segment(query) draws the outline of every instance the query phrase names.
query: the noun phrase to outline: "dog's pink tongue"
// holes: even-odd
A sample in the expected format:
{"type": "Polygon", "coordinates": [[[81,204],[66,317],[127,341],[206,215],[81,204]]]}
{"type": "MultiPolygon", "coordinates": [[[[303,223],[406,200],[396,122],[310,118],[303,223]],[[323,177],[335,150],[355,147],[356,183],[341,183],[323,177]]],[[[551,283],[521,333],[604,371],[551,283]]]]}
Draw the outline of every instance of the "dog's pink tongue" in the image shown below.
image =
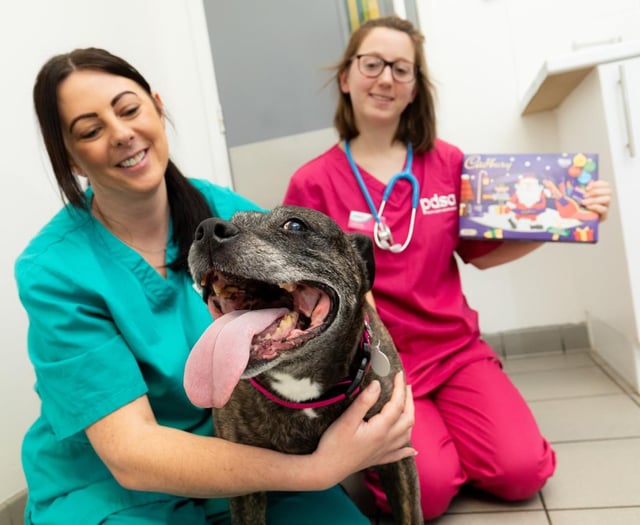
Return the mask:
{"type": "Polygon", "coordinates": [[[188,397],[193,404],[202,408],[221,407],[227,402],[246,367],[249,357],[251,342],[254,335],[263,331],[277,319],[288,312],[283,308],[275,308],[251,311],[245,310],[230,312],[217,319],[202,335],[192,349],[185,366],[184,385],[188,397]]]}

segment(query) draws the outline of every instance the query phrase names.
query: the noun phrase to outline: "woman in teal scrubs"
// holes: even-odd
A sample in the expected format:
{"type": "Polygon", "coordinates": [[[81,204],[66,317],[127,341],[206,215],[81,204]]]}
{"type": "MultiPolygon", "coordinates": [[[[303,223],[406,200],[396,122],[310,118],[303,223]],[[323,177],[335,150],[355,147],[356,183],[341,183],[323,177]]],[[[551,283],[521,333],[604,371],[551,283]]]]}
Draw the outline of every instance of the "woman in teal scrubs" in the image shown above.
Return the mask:
{"type": "Polygon", "coordinates": [[[41,413],[23,440],[23,464],[29,491],[25,522],[35,524],[181,524],[229,523],[226,497],[254,491],[269,491],[268,521],[275,524],[355,524],[368,522],[337,484],[347,475],[372,465],[397,460],[415,453],[407,446],[414,409],[400,377],[385,411],[367,422],[362,419],[379,394],[377,384],[360,394],[347,412],[326,432],[314,454],[297,456],[231,443],[214,437],[210,411],[193,407],[182,388],[184,365],[190,349],[212,320],[187,271],[187,255],[194,230],[201,220],[212,215],[228,219],[236,211],[258,208],[235,193],[205,181],[185,178],[169,158],[162,101],[133,66],[103,50],[91,48],[53,57],[41,69],[34,88],[34,102],[44,140],[60,190],[68,203],[36,236],[17,260],[15,271],[20,297],[29,317],[28,351],[36,373],[36,390],[41,400],[41,413]]]}

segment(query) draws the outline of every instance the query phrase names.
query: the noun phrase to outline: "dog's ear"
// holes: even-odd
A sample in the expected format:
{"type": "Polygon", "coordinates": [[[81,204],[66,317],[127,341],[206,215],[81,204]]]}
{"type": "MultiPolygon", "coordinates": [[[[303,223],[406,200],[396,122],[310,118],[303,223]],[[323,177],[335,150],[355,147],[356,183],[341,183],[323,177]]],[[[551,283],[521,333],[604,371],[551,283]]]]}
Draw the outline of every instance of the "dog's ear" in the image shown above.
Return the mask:
{"type": "Polygon", "coordinates": [[[357,233],[349,234],[350,240],[352,245],[363,261],[367,282],[367,291],[371,290],[373,286],[375,275],[375,264],[373,242],[369,236],[357,233]]]}

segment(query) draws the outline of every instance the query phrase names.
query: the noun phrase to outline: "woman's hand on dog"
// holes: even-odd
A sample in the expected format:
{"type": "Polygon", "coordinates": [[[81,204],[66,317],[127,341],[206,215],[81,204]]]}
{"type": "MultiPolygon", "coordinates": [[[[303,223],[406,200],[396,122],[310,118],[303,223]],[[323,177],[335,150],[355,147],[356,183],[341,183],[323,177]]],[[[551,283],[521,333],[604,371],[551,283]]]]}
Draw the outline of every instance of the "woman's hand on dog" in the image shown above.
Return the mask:
{"type": "Polygon", "coordinates": [[[380,395],[380,384],[375,380],[358,395],[351,405],[324,433],[314,454],[318,467],[318,473],[325,472],[329,481],[328,486],[334,485],[353,473],[375,465],[390,463],[418,454],[409,444],[414,420],[414,406],[410,387],[405,385],[403,373],[399,372],[394,379],[394,387],[391,398],[383,407],[381,411],[366,421],[364,419],[368,411],[374,406],[380,395]]]}

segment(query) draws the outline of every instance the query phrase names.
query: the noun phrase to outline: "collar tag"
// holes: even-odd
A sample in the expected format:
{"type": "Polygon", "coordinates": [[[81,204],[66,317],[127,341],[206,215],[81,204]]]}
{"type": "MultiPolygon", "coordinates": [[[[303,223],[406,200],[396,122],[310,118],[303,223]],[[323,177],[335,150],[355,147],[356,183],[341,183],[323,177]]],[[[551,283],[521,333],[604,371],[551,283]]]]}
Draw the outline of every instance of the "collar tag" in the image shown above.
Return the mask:
{"type": "Polygon", "coordinates": [[[387,356],[379,349],[379,341],[376,347],[372,350],[371,357],[371,365],[372,369],[378,376],[382,377],[386,377],[389,373],[391,368],[389,360],[387,356]]]}

